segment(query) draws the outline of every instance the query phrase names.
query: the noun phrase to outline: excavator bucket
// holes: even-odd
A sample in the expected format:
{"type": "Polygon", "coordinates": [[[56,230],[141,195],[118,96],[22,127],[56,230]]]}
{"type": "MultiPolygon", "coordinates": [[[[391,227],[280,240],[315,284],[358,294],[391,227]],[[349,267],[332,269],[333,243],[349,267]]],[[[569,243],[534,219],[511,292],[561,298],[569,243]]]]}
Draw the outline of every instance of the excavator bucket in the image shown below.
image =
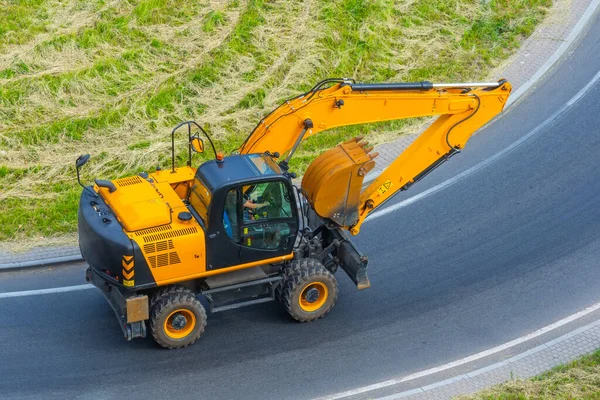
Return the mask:
{"type": "Polygon", "coordinates": [[[340,226],[353,226],[358,220],[358,205],[363,181],[365,176],[375,165],[374,159],[379,153],[368,154],[372,149],[367,142],[361,142],[362,137],[356,137],[335,147],[316,158],[309,166],[302,180],[302,187],[310,204],[320,217],[332,220],[340,226]]]}

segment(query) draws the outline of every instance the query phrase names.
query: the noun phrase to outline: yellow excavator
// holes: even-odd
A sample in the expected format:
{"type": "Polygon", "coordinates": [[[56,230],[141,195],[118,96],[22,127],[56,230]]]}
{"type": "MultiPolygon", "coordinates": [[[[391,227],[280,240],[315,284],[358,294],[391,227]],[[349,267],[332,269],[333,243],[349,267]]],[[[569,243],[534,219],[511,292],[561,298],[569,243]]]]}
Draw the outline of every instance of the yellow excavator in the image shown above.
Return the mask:
{"type": "Polygon", "coordinates": [[[350,79],[328,79],[320,82],[307,92],[285,102],[261,120],[237,151],[226,157],[216,151],[210,136],[194,121],[183,122],[172,131],[172,160],[170,168],[109,181],[96,179],[93,185],[84,186],[80,179],[80,168],[91,158],[87,154],[76,159],[77,180],[83,188],[78,211],[78,227],[80,250],[87,263],[86,280],[100,289],[115,312],[126,339],[145,337],[148,329],[158,344],[170,349],[188,346],[201,337],[206,325],[206,309],[217,312],[277,299],[296,321],[307,322],[321,318],[331,310],[338,298],[338,285],[334,274],[340,267],[361,290],[370,286],[367,271],[368,260],[351,241],[350,235],[357,235],[367,216],[400,191],[405,190],[462,149],[472,134],[503,110],[512,87],[506,80],[486,83],[434,84],[426,81],[411,83],[358,83],[350,79]],[[376,155],[361,138],[352,139],[325,152],[313,161],[304,174],[300,187],[293,184],[294,173],[289,171],[289,161],[302,141],[324,130],[342,126],[417,117],[438,116],[436,120],[370,184],[363,189],[364,176],[374,168],[376,155]],[[187,166],[175,166],[175,133],[187,132],[187,166]],[[192,153],[204,151],[204,139],[208,139],[215,157],[197,167],[192,166],[192,153]]]}

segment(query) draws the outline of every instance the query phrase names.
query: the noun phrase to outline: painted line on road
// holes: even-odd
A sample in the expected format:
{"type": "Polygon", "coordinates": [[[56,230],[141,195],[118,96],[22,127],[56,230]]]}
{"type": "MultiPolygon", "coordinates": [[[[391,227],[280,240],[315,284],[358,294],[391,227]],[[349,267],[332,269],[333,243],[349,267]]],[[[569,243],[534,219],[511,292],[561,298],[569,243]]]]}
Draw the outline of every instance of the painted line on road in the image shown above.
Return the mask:
{"type": "MultiPolygon", "coordinates": [[[[556,322],[531,333],[495,347],[449,363],[394,379],[389,380],[326,396],[319,398],[315,400],[332,400],[341,399],[396,385],[445,371],[498,353],[536,338],[568,324],[600,309],[600,301],[591,306],[556,322]]],[[[547,343],[555,344],[557,339],[547,343]]],[[[471,374],[475,374],[474,370],[471,374]]]]}
{"type": "Polygon", "coordinates": [[[31,296],[50,294],[69,292],[87,290],[93,288],[94,286],[90,284],[85,284],[81,285],[63,287],[44,289],[32,290],[12,292],[0,293],[0,299],[5,298],[9,298],[31,296]]]}
{"type": "Polygon", "coordinates": [[[542,123],[527,134],[509,146],[489,158],[453,177],[421,193],[378,211],[376,211],[367,217],[365,223],[376,219],[396,211],[451,186],[465,178],[477,172],[505,156],[535,136],[570,110],[581,98],[585,96],[600,79],[600,70],[594,77],[574,96],[565,104],[542,123]]]}
{"type": "Polygon", "coordinates": [[[439,387],[449,385],[461,381],[473,378],[496,369],[509,365],[513,365],[517,362],[525,358],[533,355],[549,348],[600,325],[600,319],[559,337],[549,342],[537,346],[529,350],[504,360],[485,367],[444,380],[427,385],[414,389],[392,394],[388,396],[380,397],[375,397],[374,400],[394,400],[406,397],[414,394],[423,393],[439,387]]]}

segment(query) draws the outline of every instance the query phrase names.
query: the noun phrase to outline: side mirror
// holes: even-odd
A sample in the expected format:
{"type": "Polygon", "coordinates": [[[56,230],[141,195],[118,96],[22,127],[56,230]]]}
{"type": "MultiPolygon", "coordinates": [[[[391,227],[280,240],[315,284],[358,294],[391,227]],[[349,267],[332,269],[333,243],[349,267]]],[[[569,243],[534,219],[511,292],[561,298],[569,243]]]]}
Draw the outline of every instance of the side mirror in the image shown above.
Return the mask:
{"type": "Polygon", "coordinates": [[[199,153],[203,153],[204,151],[204,144],[203,139],[200,138],[194,135],[191,139],[190,143],[194,152],[199,153]]]}
{"type": "Polygon", "coordinates": [[[76,168],[78,169],[85,165],[90,158],[90,155],[88,154],[87,154],[79,156],[76,160],[76,168]]]}

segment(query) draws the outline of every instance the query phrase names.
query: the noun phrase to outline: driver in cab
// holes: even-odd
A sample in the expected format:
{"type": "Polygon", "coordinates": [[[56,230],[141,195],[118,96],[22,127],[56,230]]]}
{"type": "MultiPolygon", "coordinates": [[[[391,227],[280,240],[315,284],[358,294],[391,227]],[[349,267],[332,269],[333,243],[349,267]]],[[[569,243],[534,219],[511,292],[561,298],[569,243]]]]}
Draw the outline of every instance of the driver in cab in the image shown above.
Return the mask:
{"type": "MultiPolygon", "coordinates": [[[[237,230],[232,227],[237,227],[236,206],[236,193],[234,189],[227,194],[223,216],[223,222],[226,233],[230,237],[236,239],[237,235],[237,230]]],[[[248,198],[244,202],[243,217],[244,221],[251,221],[259,218],[258,210],[264,207],[267,207],[271,204],[267,201],[260,203],[255,203],[252,199],[248,198]]],[[[246,187],[244,191],[247,191],[246,187]]]]}
{"type": "Polygon", "coordinates": [[[265,207],[267,207],[271,204],[267,201],[262,202],[264,203],[255,203],[250,199],[249,199],[244,202],[244,219],[248,220],[253,219],[252,216],[255,215],[256,210],[265,207]]]}

